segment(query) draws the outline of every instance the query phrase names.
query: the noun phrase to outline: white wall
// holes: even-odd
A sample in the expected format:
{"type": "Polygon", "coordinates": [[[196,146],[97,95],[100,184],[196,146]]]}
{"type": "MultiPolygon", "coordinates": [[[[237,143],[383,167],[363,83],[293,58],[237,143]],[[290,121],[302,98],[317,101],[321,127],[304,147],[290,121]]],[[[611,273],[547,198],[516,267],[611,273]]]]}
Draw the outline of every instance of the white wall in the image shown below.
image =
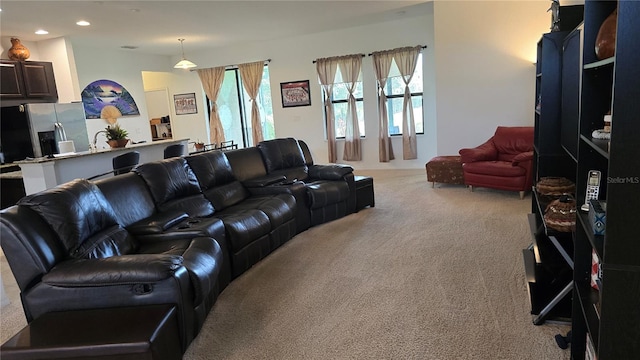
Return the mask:
{"type": "MultiPolygon", "coordinates": [[[[378,131],[375,80],[370,56],[363,59],[363,78],[365,90],[365,119],[366,137],[363,141],[363,161],[350,163],[357,169],[396,168],[422,168],[432,156],[456,154],[460,148],[478,145],[490,137],[498,125],[532,125],[534,101],[534,65],[536,43],[543,33],[549,31],[550,18],[548,1],[435,1],[419,5],[402,18],[392,19],[381,23],[277,40],[241,44],[194,53],[187,53],[187,57],[203,68],[272,59],[269,65],[277,136],[303,138],[309,145],[317,163],[327,162],[327,148],[324,133],[321,93],[313,60],[322,57],[369,52],[419,44],[429,46],[424,51],[424,102],[425,134],[418,136],[418,160],[402,161],[400,137],[392,138],[397,159],[387,163],[378,162],[377,135],[378,131]],[[312,106],[282,109],[279,86],[281,82],[310,79],[312,106]]],[[[76,86],[71,72],[69,82],[63,86],[72,86],[71,93],[80,92],[88,83],[101,79],[115,80],[131,92],[141,112],[141,116],[120,118],[120,124],[130,132],[133,141],[151,140],[144,94],[145,89],[168,88],[170,100],[174,94],[194,92],[198,95],[198,114],[176,116],[171,103],[174,138],[206,139],[207,129],[205,121],[204,95],[196,73],[171,69],[180,56],[172,58],[140,54],[127,50],[107,52],[100,48],[74,48],[69,54],[77,69],[76,86]],[[152,72],[147,76],[142,71],[152,72]]],[[[103,120],[87,120],[89,136],[107,125],[103,120]]],[[[32,50],[32,60],[52,61],[50,58],[40,58],[35,44],[24,44],[32,50]]],[[[7,39],[2,38],[2,47],[8,50],[7,39]]],[[[342,142],[338,142],[339,160],[342,154],[342,142]]]]}
{"type": "MultiPolygon", "coordinates": [[[[163,71],[142,71],[143,84],[145,91],[163,88],[167,89],[169,97],[169,102],[171,123],[173,138],[178,139],[188,138],[191,142],[198,141],[208,143],[208,128],[206,122],[206,115],[207,111],[205,103],[205,98],[200,81],[196,73],[183,70],[172,70],[171,72],[163,71]],[[176,115],[172,96],[183,93],[196,93],[197,113],[195,114],[176,115]]],[[[190,148],[191,152],[196,149],[190,148]]]]}
{"type": "MultiPolygon", "coordinates": [[[[126,50],[106,52],[100,48],[74,47],[74,54],[77,67],[79,87],[81,91],[89,84],[97,80],[106,79],[117,82],[130,92],[137,105],[140,112],[140,116],[128,116],[119,118],[118,123],[129,132],[129,137],[133,142],[144,141],[151,142],[151,135],[142,79],[142,70],[166,70],[169,66],[169,58],[164,56],[145,55],[126,50]]],[[[98,131],[104,129],[107,125],[104,119],[87,119],[87,126],[90,139],[98,131]]],[[[108,147],[101,133],[97,145],[104,148],[108,147]]]]}
{"type": "MultiPolygon", "coordinates": [[[[425,134],[418,136],[418,160],[402,161],[401,140],[398,136],[392,139],[397,159],[387,163],[379,163],[377,137],[378,132],[375,81],[370,56],[363,59],[363,79],[365,90],[365,119],[366,137],[363,141],[363,161],[350,163],[357,169],[402,168],[422,168],[432,156],[456,154],[460,148],[476,146],[488,139],[499,125],[516,126],[533,126],[534,89],[536,44],[543,32],[548,32],[550,24],[549,3],[544,1],[436,1],[420,5],[419,15],[370,25],[252,44],[244,44],[191,54],[187,56],[202,68],[247,62],[271,58],[270,69],[276,133],[278,137],[290,136],[303,139],[309,144],[316,162],[326,162],[328,158],[324,136],[321,93],[312,61],[319,57],[361,53],[419,44],[429,46],[424,51],[424,106],[425,134]],[[312,106],[282,109],[279,88],[280,82],[311,79],[312,106]]],[[[338,142],[338,159],[342,156],[342,143],[338,142]]]]}
{"type": "Polygon", "coordinates": [[[438,155],[457,154],[459,148],[477,146],[492,136],[497,125],[518,126],[533,126],[535,79],[535,60],[536,44],[542,34],[549,31],[551,15],[546,11],[550,3],[541,1],[435,1],[435,43],[438,150],[438,155]]]}
{"type": "MultiPolygon", "coordinates": [[[[269,66],[276,134],[277,137],[293,137],[307,141],[316,163],[326,163],[328,160],[324,126],[321,92],[314,63],[315,58],[359,53],[368,54],[373,51],[390,49],[403,46],[428,45],[424,52],[425,62],[424,73],[433,73],[433,58],[432,3],[425,3],[413,9],[419,16],[412,15],[372,25],[356,27],[315,34],[249,44],[244,44],[195,53],[190,53],[186,56],[201,68],[228,65],[271,59],[269,66]],[[310,80],[311,106],[303,107],[283,108],[281,104],[280,83],[297,80],[310,80]]],[[[377,143],[378,123],[375,77],[371,57],[366,56],[363,60],[364,105],[366,138],[362,141],[363,147],[363,162],[350,162],[356,169],[423,167],[428,158],[435,153],[435,148],[426,140],[428,136],[420,135],[418,140],[419,160],[402,161],[400,138],[393,138],[394,146],[398,160],[383,164],[378,162],[378,147],[377,143]]],[[[425,123],[434,123],[435,111],[425,99],[425,123]]],[[[341,160],[343,143],[338,141],[338,154],[339,162],[348,163],[341,160]]],[[[424,92],[432,92],[434,87],[427,83],[424,92]]],[[[426,81],[433,81],[433,77],[425,76],[426,81]]]]}

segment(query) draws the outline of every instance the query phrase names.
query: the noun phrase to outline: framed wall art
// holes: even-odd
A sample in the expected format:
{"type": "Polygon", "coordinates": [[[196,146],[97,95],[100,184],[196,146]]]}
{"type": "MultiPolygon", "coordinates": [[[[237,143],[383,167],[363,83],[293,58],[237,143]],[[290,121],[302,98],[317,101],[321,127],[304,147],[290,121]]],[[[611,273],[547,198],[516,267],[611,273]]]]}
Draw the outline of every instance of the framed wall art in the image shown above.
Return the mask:
{"type": "Polygon", "coordinates": [[[86,118],[89,119],[99,119],[102,117],[101,113],[103,108],[108,105],[115,106],[120,112],[122,116],[135,116],[140,115],[136,102],[128,91],[121,85],[113,80],[101,79],[91,83],[84,88],[81,94],[86,118]]]}
{"type": "Polygon", "coordinates": [[[282,99],[282,106],[286,108],[287,107],[308,106],[311,105],[310,95],[309,80],[304,80],[300,81],[280,83],[282,99]]]}
{"type": "Polygon", "coordinates": [[[197,113],[197,107],[195,93],[188,93],[184,94],[174,94],[174,102],[176,115],[195,114],[197,113]]]}

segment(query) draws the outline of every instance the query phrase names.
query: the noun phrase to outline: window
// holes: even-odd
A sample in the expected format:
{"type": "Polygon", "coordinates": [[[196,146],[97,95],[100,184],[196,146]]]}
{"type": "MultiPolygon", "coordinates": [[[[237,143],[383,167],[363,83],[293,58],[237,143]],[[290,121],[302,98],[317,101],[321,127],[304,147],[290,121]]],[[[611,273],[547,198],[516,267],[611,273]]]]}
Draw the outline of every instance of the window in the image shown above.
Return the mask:
{"type": "MultiPolygon", "coordinates": [[[[349,93],[346,84],[342,83],[342,76],[338,67],[336,74],[336,78],[331,95],[331,102],[334,110],[335,126],[335,135],[337,139],[345,139],[346,122],[348,103],[348,97],[349,93]]],[[[360,137],[364,137],[365,135],[364,113],[363,96],[363,86],[362,81],[358,81],[354,91],[354,96],[356,99],[356,110],[358,118],[358,122],[360,137]]],[[[325,122],[326,120],[326,112],[325,114],[325,122]]]]}
{"type": "MultiPolygon", "coordinates": [[[[218,97],[217,102],[219,115],[224,131],[226,141],[232,140],[241,147],[248,147],[253,146],[251,132],[251,101],[243,86],[238,68],[232,68],[225,71],[225,76],[218,97]]],[[[263,76],[258,95],[256,100],[258,104],[261,116],[261,122],[263,130],[263,135],[265,140],[274,139],[275,135],[269,75],[269,68],[265,65],[263,76]]]]}
{"type": "MultiPolygon", "coordinates": [[[[394,61],[390,73],[386,86],[385,93],[387,97],[387,104],[389,135],[402,135],[403,107],[403,102],[405,85],[394,61]]],[[[414,74],[409,85],[411,96],[414,115],[416,134],[424,134],[423,107],[423,82],[422,59],[422,54],[419,55],[414,74]]]]}

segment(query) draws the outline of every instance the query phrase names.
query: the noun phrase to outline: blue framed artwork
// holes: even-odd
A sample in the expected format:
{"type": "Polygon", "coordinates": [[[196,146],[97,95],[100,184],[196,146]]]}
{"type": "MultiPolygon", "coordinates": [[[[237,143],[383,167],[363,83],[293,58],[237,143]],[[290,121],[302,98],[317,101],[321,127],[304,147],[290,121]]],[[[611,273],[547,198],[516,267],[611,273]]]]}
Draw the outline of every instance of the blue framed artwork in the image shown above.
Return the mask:
{"type": "Polygon", "coordinates": [[[140,115],[139,109],[130,93],[121,85],[114,81],[103,79],[97,80],[91,83],[84,88],[81,95],[86,117],[88,119],[99,119],[103,107],[110,105],[115,106],[123,116],[135,116],[140,115]]]}

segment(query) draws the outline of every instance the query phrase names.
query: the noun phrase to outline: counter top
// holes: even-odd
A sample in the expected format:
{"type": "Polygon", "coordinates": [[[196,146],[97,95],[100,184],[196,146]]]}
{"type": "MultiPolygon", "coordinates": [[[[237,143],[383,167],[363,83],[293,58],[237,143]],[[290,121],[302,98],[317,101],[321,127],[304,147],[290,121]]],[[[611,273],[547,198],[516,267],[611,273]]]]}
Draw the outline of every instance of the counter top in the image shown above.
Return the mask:
{"type": "Polygon", "coordinates": [[[78,178],[92,179],[107,176],[113,176],[113,158],[124,153],[137,150],[140,154],[139,164],[160,160],[164,159],[164,152],[167,146],[175,144],[183,144],[187,148],[189,139],[177,139],[156,141],[138,144],[133,144],[123,148],[105,149],[94,152],[87,151],[70,154],[63,154],[53,158],[39,158],[14,162],[21,169],[25,191],[27,195],[47,189],[78,178]]]}
{"type": "Polygon", "coordinates": [[[188,141],[188,139],[171,139],[167,140],[162,140],[150,142],[133,144],[128,145],[122,148],[100,149],[94,152],[90,151],[86,151],[66,154],[55,154],[53,158],[43,157],[16,161],[12,164],[31,164],[44,163],[69,159],[74,159],[98,154],[109,153],[116,155],[115,153],[129,151],[150,146],[163,145],[169,145],[188,141]]]}
{"type": "Polygon", "coordinates": [[[22,179],[22,172],[18,170],[18,171],[7,172],[5,173],[0,173],[0,179],[22,179]]]}

